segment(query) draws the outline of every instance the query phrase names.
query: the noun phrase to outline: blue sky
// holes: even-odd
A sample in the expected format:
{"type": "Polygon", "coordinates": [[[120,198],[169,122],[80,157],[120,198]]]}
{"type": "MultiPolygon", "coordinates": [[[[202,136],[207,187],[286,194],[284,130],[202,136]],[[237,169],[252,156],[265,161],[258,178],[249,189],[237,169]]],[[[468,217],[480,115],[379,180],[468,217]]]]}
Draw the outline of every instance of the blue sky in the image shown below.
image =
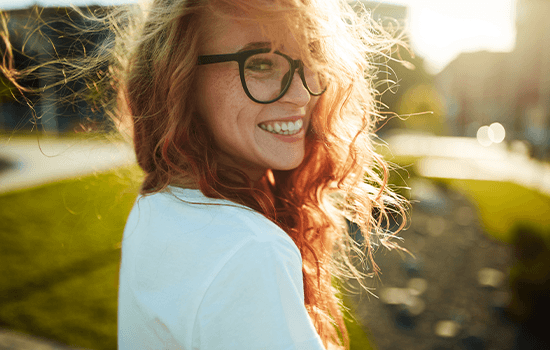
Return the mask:
{"type": "MultiPolygon", "coordinates": [[[[494,51],[511,51],[515,44],[515,32],[514,21],[516,0],[383,0],[382,2],[404,5],[409,7],[407,23],[411,36],[412,46],[417,55],[425,57],[428,70],[435,74],[442,69],[460,53],[483,50],[494,51]]],[[[66,6],[71,3],[75,5],[107,5],[136,2],[138,0],[0,0],[0,9],[22,8],[37,3],[43,6],[66,6]]]]}

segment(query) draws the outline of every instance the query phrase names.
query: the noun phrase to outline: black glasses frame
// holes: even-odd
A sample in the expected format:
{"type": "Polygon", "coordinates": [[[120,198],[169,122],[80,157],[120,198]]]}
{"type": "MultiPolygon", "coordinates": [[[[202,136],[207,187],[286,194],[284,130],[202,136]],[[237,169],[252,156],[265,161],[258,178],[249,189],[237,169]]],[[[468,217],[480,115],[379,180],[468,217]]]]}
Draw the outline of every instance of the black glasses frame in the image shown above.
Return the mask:
{"type": "Polygon", "coordinates": [[[244,65],[246,60],[250,57],[256,54],[272,52],[270,48],[259,48],[261,49],[248,50],[236,53],[215,55],[202,55],[198,57],[197,65],[204,65],[225,62],[236,61],[239,65],[239,72],[242,86],[247,96],[256,103],[267,104],[275,102],[284,96],[291,85],[294,76],[294,72],[297,70],[304,86],[311,96],[318,96],[322,94],[326,91],[326,87],[319,93],[313,93],[308,86],[306,81],[303,62],[300,60],[295,60],[289,56],[277,51],[272,51],[276,54],[285,58],[289,62],[290,68],[289,72],[290,76],[285,86],[281,90],[280,94],[274,99],[267,101],[261,101],[254,98],[248,90],[245,79],[244,65]]]}

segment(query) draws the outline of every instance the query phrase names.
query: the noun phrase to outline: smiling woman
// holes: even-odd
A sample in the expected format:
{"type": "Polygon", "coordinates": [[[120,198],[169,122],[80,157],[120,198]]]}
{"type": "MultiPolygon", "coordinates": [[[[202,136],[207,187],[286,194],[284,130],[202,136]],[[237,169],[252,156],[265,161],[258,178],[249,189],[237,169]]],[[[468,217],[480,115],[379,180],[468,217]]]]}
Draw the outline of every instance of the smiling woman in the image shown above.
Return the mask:
{"type": "MultiPolygon", "coordinates": [[[[111,114],[116,122],[131,132],[137,160],[145,175],[139,196],[128,219],[123,240],[120,272],[118,326],[119,349],[337,349],[350,346],[342,316],[332,285],[332,277],[363,277],[352,263],[352,255],[371,256],[371,235],[379,234],[378,243],[395,248],[388,230],[388,215],[403,214],[405,202],[387,188],[388,167],[373,150],[373,133],[378,116],[374,97],[375,61],[379,55],[389,54],[396,41],[366,16],[357,16],[345,1],[311,0],[156,0],[112,11],[108,17],[114,36],[102,45],[112,52],[97,59],[109,58],[110,74],[99,91],[108,101],[115,102],[111,114]],[[365,246],[360,246],[348,236],[346,220],[353,221],[363,230],[365,246]]],[[[93,71],[93,65],[81,68],[93,71]]]]}
{"type": "MultiPolygon", "coordinates": [[[[311,114],[320,94],[324,91],[315,78],[316,74],[303,68],[303,63],[277,51],[273,52],[270,46],[269,38],[262,34],[262,29],[259,24],[236,19],[220,17],[208,19],[218,24],[210,34],[211,40],[207,40],[202,47],[201,52],[214,53],[237,52],[237,55],[217,55],[199,56],[199,64],[218,63],[201,67],[197,76],[196,89],[198,114],[204,118],[212,132],[218,146],[227,156],[226,161],[241,168],[249,178],[257,181],[264,175],[267,169],[280,170],[292,170],[302,163],[305,152],[305,137],[311,114]],[[310,81],[315,93],[308,87],[306,75],[310,81]],[[248,48],[261,46],[265,49],[248,50],[248,48]],[[238,65],[229,61],[224,62],[227,58],[238,61],[238,65]]],[[[295,40],[286,46],[296,45],[295,40]]]]}

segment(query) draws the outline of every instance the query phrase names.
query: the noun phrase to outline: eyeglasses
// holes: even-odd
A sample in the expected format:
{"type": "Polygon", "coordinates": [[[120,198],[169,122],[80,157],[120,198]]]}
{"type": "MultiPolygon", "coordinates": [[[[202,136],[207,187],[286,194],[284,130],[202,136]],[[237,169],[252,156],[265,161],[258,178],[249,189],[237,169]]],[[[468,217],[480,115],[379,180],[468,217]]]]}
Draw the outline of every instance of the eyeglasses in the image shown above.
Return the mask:
{"type": "Polygon", "coordinates": [[[297,70],[304,86],[312,96],[318,96],[325,92],[327,83],[326,79],[322,74],[313,72],[305,66],[301,60],[295,60],[288,56],[278,51],[272,51],[268,47],[259,49],[249,50],[231,54],[211,55],[203,55],[198,57],[198,65],[203,65],[224,62],[234,61],[238,62],[241,82],[246,95],[255,102],[263,104],[273,103],[283,97],[291,85],[295,70],[297,70]]]}

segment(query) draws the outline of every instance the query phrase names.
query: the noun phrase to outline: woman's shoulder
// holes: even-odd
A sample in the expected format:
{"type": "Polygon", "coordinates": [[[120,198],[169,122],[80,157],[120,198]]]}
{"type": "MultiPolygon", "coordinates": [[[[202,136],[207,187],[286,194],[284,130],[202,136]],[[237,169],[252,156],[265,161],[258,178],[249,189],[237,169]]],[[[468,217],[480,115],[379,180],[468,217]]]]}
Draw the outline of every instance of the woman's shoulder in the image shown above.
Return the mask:
{"type": "Polygon", "coordinates": [[[270,241],[282,241],[294,245],[289,236],[275,224],[261,214],[251,209],[227,200],[209,198],[204,196],[200,191],[196,190],[175,188],[171,187],[168,191],[145,196],[139,196],[128,219],[126,232],[130,229],[150,232],[155,230],[155,235],[170,236],[175,239],[184,238],[195,240],[206,239],[212,244],[220,242],[237,244],[245,240],[251,240],[259,242],[270,241]]]}
{"type": "Polygon", "coordinates": [[[139,197],[128,219],[124,234],[122,252],[124,271],[137,271],[131,275],[139,284],[157,290],[176,281],[199,285],[198,290],[205,290],[219,272],[231,270],[232,263],[241,266],[272,256],[276,258],[278,263],[291,266],[299,273],[301,269],[301,255],[295,244],[285,232],[262,215],[247,208],[228,201],[206,198],[199,191],[187,190],[178,190],[171,193],[165,192],[139,197]]]}
{"type": "MultiPolygon", "coordinates": [[[[265,217],[247,208],[225,201],[206,199],[199,193],[186,191],[179,193],[160,193],[139,198],[129,218],[122,247],[122,260],[120,273],[119,312],[122,322],[132,323],[140,317],[133,317],[131,313],[152,312],[155,318],[153,323],[159,320],[173,329],[183,330],[182,343],[191,339],[200,340],[202,346],[216,348],[229,338],[232,344],[246,344],[251,348],[263,348],[264,344],[279,344],[284,340],[280,334],[286,334],[291,323],[295,334],[297,328],[308,324],[307,313],[303,309],[302,265],[299,251],[288,235],[265,217]],[[250,343],[250,331],[254,339],[263,343],[256,346],[250,343]],[[274,334],[278,336],[278,343],[271,342],[274,334]],[[236,341],[237,329],[243,339],[236,341]],[[280,332],[275,332],[274,327],[283,328],[280,332]],[[286,315],[292,315],[291,321],[286,320],[286,315]],[[302,314],[303,318],[296,316],[300,309],[302,314]],[[268,334],[260,336],[260,331],[268,334]]],[[[314,330],[306,332],[307,336],[314,334],[314,330]]],[[[286,347],[273,345],[272,349],[286,347]]],[[[144,316],[152,319],[151,313],[144,316]]]]}

